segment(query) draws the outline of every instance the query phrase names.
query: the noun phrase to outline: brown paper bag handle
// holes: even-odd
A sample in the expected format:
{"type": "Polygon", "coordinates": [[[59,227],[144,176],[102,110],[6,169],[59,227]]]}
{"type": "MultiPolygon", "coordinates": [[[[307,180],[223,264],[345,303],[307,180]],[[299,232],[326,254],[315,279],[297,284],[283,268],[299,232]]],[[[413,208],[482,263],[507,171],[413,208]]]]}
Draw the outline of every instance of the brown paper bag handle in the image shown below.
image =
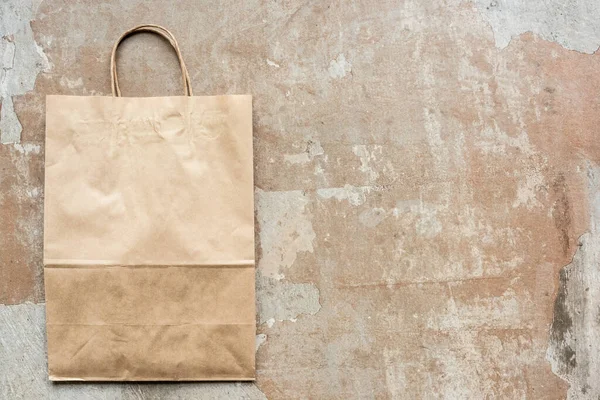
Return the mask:
{"type": "Polygon", "coordinates": [[[118,76],[116,62],[116,55],[117,49],[123,40],[129,36],[139,32],[149,32],[157,34],[163,37],[171,44],[175,51],[181,68],[183,82],[186,96],[193,96],[189,74],[183,60],[181,52],[177,42],[172,33],[162,26],[150,24],[142,24],[131,29],[122,34],[113,47],[111,55],[111,87],[113,96],[120,97],[121,93],[118,81],[118,76]]]}

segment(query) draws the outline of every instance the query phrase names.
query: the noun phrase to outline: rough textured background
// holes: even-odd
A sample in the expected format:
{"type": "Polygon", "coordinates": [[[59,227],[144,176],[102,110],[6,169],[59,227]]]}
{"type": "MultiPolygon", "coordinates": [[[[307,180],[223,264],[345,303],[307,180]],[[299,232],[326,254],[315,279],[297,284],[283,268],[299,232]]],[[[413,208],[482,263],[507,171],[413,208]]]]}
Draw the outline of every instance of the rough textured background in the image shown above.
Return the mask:
{"type": "MultiPolygon", "coordinates": [[[[0,5],[0,351],[0,398],[14,399],[319,398],[418,398],[597,399],[600,394],[600,287],[600,131],[600,59],[594,54],[600,43],[600,7],[595,0],[553,0],[524,2],[511,0],[273,1],[264,0],[201,2],[59,0],[1,0],[0,5]],[[256,384],[176,384],[156,385],[50,384],[46,381],[42,260],[44,101],[45,94],[106,95],[110,93],[108,62],[111,45],[121,32],[143,21],[169,26],[179,40],[197,94],[248,93],[254,94],[258,316],[256,384]]],[[[119,60],[124,95],[173,95],[181,92],[176,59],[162,39],[141,34],[123,45],[119,60]]]]}

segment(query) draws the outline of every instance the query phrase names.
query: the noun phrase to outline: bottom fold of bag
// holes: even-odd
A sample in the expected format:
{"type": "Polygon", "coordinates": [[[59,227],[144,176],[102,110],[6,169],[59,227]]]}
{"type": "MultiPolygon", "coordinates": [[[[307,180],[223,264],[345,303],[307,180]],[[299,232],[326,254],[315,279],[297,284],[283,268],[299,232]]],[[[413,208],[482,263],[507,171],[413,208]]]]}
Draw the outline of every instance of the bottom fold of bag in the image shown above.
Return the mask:
{"type": "Polygon", "coordinates": [[[255,345],[248,340],[254,335],[254,325],[147,325],[143,326],[123,325],[56,325],[48,324],[47,332],[50,349],[58,349],[49,353],[50,380],[113,380],[117,381],[140,380],[254,380],[254,360],[247,351],[255,345]]]}
{"type": "Polygon", "coordinates": [[[184,266],[126,268],[100,266],[96,268],[71,266],[65,267],[45,267],[49,380],[58,381],[232,381],[255,380],[255,337],[254,268],[241,267],[197,267],[184,266]]]}

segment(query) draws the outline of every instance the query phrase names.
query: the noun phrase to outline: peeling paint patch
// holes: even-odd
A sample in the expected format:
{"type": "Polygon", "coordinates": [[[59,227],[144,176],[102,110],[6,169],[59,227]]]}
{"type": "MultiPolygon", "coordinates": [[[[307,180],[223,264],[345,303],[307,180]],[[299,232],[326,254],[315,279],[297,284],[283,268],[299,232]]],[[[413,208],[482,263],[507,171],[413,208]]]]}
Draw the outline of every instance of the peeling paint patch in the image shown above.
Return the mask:
{"type": "Polygon", "coordinates": [[[307,141],[305,150],[303,152],[296,154],[285,154],[284,159],[287,163],[294,164],[303,164],[307,163],[311,161],[316,157],[324,154],[324,151],[319,141],[311,139],[307,141]]]}
{"type": "Polygon", "coordinates": [[[523,205],[529,210],[536,208],[542,208],[543,204],[539,201],[537,197],[539,193],[545,186],[544,176],[539,170],[535,169],[527,173],[524,180],[519,183],[517,190],[516,198],[512,204],[513,208],[523,205]]]}
{"type": "Polygon", "coordinates": [[[403,214],[418,216],[415,222],[415,230],[418,235],[428,238],[434,237],[441,232],[443,227],[437,216],[438,208],[433,205],[425,203],[419,200],[406,200],[402,201],[398,201],[395,207],[389,210],[382,208],[374,208],[365,210],[359,214],[359,222],[366,227],[372,228],[378,225],[385,220],[389,215],[399,219],[403,214]]]}
{"type": "Polygon", "coordinates": [[[351,65],[346,59],[344,54],[339,54],[336,59],[332,60],[329,65],[328,71],[331,78],[335,79],[339,79],[344,78],[347,74],[351,72],[351,65]]]}
{"type": "Polygon", "coordinates": [[[518,136],[511,136],[497,127],[487,127],[481,131],[481,140],[475,142],[476,145],[484,154],[489,155],[494,154],[502,156],[507,156],[507,150],[518,150],[525,156],[530,156],[539,154],[539,151],[531,144],[527,132],[521,131],[518,136]]]}
{"type": "Polygon", "coordinates": [[[369,228],[373,228],[380,224],[381,222],[385,220],[388,215],[385,209],[381,208],[374,208],[363,211],[359,216],[359,221],[365,226],[369,228]]]}
{"type": "Polygon", "coordinates": [[[279,281],[275,279],[267,278],[259,278],[257,288],[259,324],[267,323],[271,327],[275,321],[293,321],[301,315],[314,315],[320,310],[321,306],[319,300],[320,295],[318,289],[314,284],[304,283],[294,283],[279,281]]]}
{"type": "Polygon", "coordinates": [[[432,238],[438,235],[442,230],[442,225],[434,213],[423,213],[420,218],[415,224],[417,234],[424,237],[428,238],[432,238]]]}
{"type": "Polygon", "coordinates": [[[319,291],[314,284],[306,283],[293,283],[283,281],[285,270],[293,265],[299,252],[313,252],[313,243],[316,237],[311,220],[311,215],[308,209],[309,199],[303,191],[266,192],[257,189],[256,194],[257,216],[262,254],[258,262],[257,303],[260,324],[266,323],[270,328],[278,321],[294,321],[300,315],[314,315],[320,310],[319,291]]]}
{"type": "Polygon", "coordinates": [[[255,351],[259,351],[258,350],[262,344],[263,345],[266,341],[267,339],[267,335],[265,334],[257,334],[255,340],[255,351]]]}
{"type": "Polygon", "coordinates": [[[569,254],[571,247],[571,241],[569,232],[572,224],[572,217],[571,202],[569,199],[569,187],[563,174],[559,174],[552,182],[551,189],[556,198],[556,199],[551,209],[552,216],[556,230],[557,230],[560,242],[565,255],[569,254]]]}
{"type": "Polygon", "coordinates": [[[405,367],[403,362],[397,362],[397,360],[402,358],[401,352],[397,349],[392,349],[384,348],[383,354],[385,370],[385,380],[388,391],[393,399],[400,399],[405,395],[407,383],[406,380],[406,375],[404,371],[405,367]]]}
{"type": "Polygon", "coordinates": [[[22,127],[15,112],[12,97],[2,97],[2,108],[0,111],[0,143],[4,144],[11,143],[17,143],[20,139],[20,134],[22,130],[22,127]]]}
{"type": "Polygon", "coordinates": [[[262,256],[259,261],[258,268],[264,276],[281,280],[284,276],[282,271],[293,265],[299,252],[313,252],[313,243],[316,237],[311,221],[311,216],[307,208],[309,201],[308,196],[301,191],[271,192],[265,192],[261,190],[256,190],[256,199],[257,215],[262,256]]]}
{"type": "Polygon", "coordinates": [[[522,305],[514,290],[511,287],[499,296],[487,296],[477,297],[468,302],[462,301],[457,301],[452,294],[452,288],[460,284],[454,283],[448,283],[448,289],[451,295],[447,302],[446,309],[448,313],[442,314],[435,312],[431,312],[427,319],[427,325],[429,329],[441,330],[460,329],[466,329],[484,324],[488,326],[506,328],[516,328],[520,326],[522,305]]]}
{"type": "Polygon", "coordinates": [[[267,65],[272,66],[270,67],[280,68],[280,65],[269,59],[266,60],[267,65]]]}
{"type": "Polygon", "coordinates": [[[321,198],[328,199],[334,198],[339,201],[347,200],[352,206],[361,206],[366,200],[366,195],[372,191],[378,190],[377,187],[364,186],[358,187],[346,184],[344,187],[336,188],[326,188],[318,189],[317,193],[321,198]]]}
{"type": "Polygon", "coordinates": [[[570,383],[569,399],[592,399],[600,398],[600,383],[597,378],[600,373],[600,290],[598,283],[600,279],[600,270],[597,263],[600,258],[600,235],[596,232],[583,235],[580,239],[580,247],[574,257],[572,262],[561,271],[559,291],[555,301],[554,312],[547,358],[551,362],[553,372],[570,383]]]}
{"type": "Polygon", "coordinates": [[[360,158],[361,164],[359,170],[367,176],[369,180],[369,182],[373,182],[379,177],[379,173],[375,170],[371,164],[382,154],[382,146],[378,145],[368,147],[364,145],[354,145],[353,150],[354,154],[360,158]]]}
{"type": "Polygon", "coordinates": [[[38,73],[50,70],[49,61],[40,47],[36,44],[30,24],[36,13],[41,0],[5,0],[0,3],[0,60],[2,64],[0,71],[0,101],[2,105],[0,113],[0,143],[16,143],[20,141],[22,127],[14,110],[13,101],[13,96],[21,95],[33,90],[38,73]]]}
{"type": "Polygon", "coordinates": [[[83,79],[80,77],[76,79],[70,79],[64,76],[60,78],[60,82],[61,86],[71,89],[74,89],[83,87],[83,79]]]}
{"type": "Polygon", "coordinates": [[[408,200],[398,201],[392,211],[392,215],[397,218],[402,214],[409,214],[418,215],[419,217],[415,224],[415,228],[418,235],[428,238],[432,238],[441,232],[443,227],[441,223],[437,218],[438,208],[434,205],[426,203],[420,200],[414,199],[416,200],[408,200]]]}
{"type": "Polygon", "coordinates": [[[600,398],[600,340],[600,272],[599,262],[600,258],[600,167],[589,168],[588,177],[592,219],[591,224],[591,231],[583,235],[579,241],[579,247],[574,256],[572,262],[563,269],[560,274],[558,295],[555,300],[553,318],[546,357],[551,363],[553,372],[570,384],[568,399],[595,399],[600,398]]]}
{"type": "Polygon", "coordinates": [[[391,398],[478,399],[500,398],[507,399],[551,398],[556,399],[561,395],[550,396],[531,392],[528,380],[524,378],[524,369],[518,366],[523,364],[528,365],[536,358],[534,342],[527,333],[523,334],[509,331],[502,333],[485,330],[454,330],[447,333],[431,334],[424,332],[412,338],[405,339],[410,345],[385,347],[383,354],[383,361],[386,373],[385,382],[391,398]],[[417,396],[405,396],[416,386],[420,388],[417,396]],[[423,353],[427,354],[431,353],[433,358],[430,368],[423,353]],[[416,353],[409,346],[422,350],[407,363],[407,358],[416,353]]]}
{"type": "Polygon", "coordinates": [[[555,42],[568,49],[590,54],[594,53],[600,45],[600,4],[595,0],[566,1],[562,0],[528,1],[514,0],[475,0],[478,9],[485,17],[492,27],[497,48],[505,48],[514,37],[526,32],[531,32],[549,41],[555,42]]]}
{"type": "Polygon", "coordinates": [[[31,198],[35,198],[39,197],[41,193],[41,189],[37,187],[34,187],[30,189],[25,189],[27,196],[31,198]]]}
{"type": "Polygon", "coordinates": [[[14,143],[14,148],[21,154],[23,154],[28,155],[32,153],[35,154],[39,154],[41,150],[41,146],[36,144],[26,143],[22,144],[18,143],[14,143]]]}
{"type": "Polygon", "coordinates": [[[294,164],[303,164],[307,163],[311,160],[309,156],[306,152],[302,152],[304,153],[295,154],[289,155],[291,154],[286,154],[284,155],[284,159],[287,163],[294,164]]]}

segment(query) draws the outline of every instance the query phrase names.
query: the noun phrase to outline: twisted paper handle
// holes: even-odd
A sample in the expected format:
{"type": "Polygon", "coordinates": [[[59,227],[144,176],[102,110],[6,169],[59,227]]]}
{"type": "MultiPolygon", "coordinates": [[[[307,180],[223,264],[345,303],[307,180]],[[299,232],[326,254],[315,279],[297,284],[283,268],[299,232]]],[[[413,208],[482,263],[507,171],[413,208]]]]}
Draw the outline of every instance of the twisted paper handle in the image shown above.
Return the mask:
{"type": "Polygon", "coordinates": [[[144,24],[135,27],[122,34],[113,47],[111,57],[111,87],[113,96],[120,97],[121,93],[118,81],[118,76],[116,62],[116,56],[117,48],[125,38],[136,33],[143,32],[149,32],[157,34],[169,41],[176,53],[181,69],[185,93],[186,96],[193,96],[189,74],[182,57],[180,49],[177,42],[172,33],[165,28],[157,25],[148,24],[144,24]]]}

